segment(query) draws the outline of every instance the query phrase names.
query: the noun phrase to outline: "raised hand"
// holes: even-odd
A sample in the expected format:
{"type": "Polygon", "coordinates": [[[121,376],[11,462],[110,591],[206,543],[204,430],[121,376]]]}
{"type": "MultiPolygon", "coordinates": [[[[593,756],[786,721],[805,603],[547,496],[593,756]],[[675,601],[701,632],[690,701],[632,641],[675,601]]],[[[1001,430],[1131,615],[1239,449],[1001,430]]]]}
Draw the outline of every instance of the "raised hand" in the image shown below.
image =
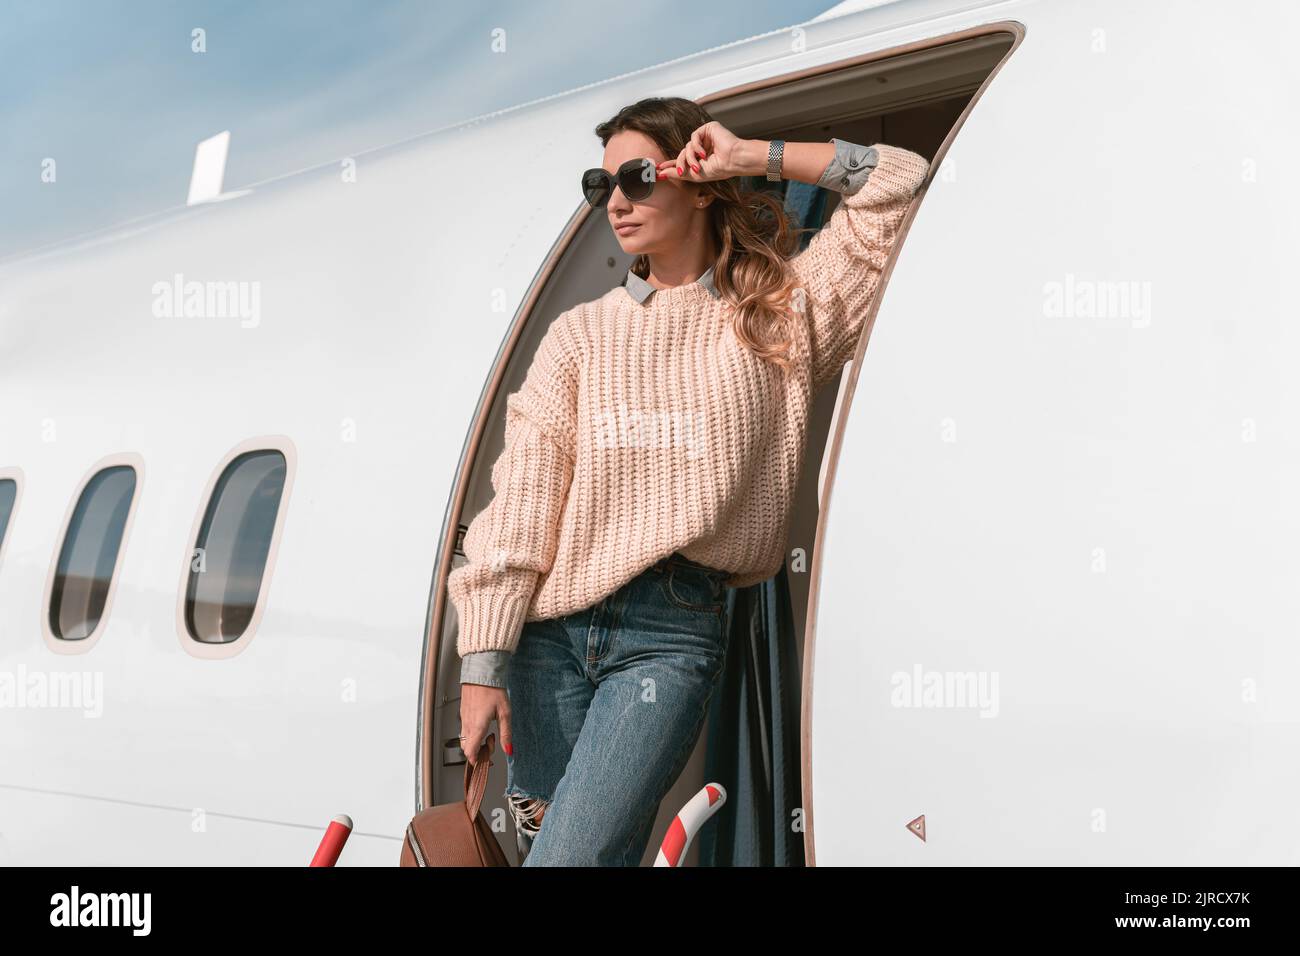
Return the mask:
{"type": "Polygon", "coordinates": [[[657,164],[657,176],[662,179],[672,175],[686,181],[701,182],[719,180],[747,174],[740,159],[744,141],[737,137],[717,121],[710,121],[696,129],[687,144],[675,159],[666,160],[657,164]]]}

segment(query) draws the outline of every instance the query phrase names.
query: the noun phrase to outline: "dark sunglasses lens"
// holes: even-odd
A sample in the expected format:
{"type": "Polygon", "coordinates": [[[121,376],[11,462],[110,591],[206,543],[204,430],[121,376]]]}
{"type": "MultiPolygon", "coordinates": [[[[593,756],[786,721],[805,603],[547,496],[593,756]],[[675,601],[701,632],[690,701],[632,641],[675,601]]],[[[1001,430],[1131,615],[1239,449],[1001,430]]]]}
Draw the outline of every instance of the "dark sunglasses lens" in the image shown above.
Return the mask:
{"type": "Polygon", "coordinates": [[[611,191],[609,175],[602,170],[589,170],[582,176],[582,191],[585,199],[591,206],[596,207],[604,205],[607,201],[611,191]]]}
{"type": "Polygon", "coordinates": [[[647,198],[651,193],[655,184],[656,170],[654,164],[648,160],[637,160],[625,164],[620,168],[618,176],[619,187],[630,201],[641,201],[647,198]]]}

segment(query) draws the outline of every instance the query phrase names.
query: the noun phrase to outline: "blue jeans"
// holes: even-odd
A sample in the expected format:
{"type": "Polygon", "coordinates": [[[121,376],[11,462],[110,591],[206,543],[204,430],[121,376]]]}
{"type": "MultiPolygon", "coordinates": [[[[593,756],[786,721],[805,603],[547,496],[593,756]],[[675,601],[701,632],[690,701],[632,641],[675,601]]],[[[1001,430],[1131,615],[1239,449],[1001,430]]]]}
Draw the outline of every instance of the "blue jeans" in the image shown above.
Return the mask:
{"type": "Polygon", "coordinates": [[[662,800],[686,764],[700,736],[711,694],[724,667],[730,612],[724,571],[708,568],[675,553],[648,568],[592,607],[560,618],[526,622],[507,674],[514,754],[507,755],[508,779],[505,795],[515,819],[524,866],[639,866],[662,800]],[[538,808],[544,808],[540,828],[532,822],[538,808]]]}

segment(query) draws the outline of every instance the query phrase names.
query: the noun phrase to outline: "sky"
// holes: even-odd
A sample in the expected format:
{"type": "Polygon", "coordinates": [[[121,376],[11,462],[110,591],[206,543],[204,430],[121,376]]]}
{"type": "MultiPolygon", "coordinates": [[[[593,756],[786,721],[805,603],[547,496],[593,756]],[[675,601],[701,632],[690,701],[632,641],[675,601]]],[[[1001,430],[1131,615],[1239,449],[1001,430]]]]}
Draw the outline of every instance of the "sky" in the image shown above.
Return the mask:
{"type": "Polygon", "coordinates": [[[181,205],[185,203],[196,142],[228,128],[232,135],[224,187],[228,191],[502,109],[737,40],[804,22],[835,6],[834,0],[661,0],[651,3],[580,0],[207,0],[0,0],[0,258],[181,205]],[[493,32],[504,29],[505,53],[493,52],[493,32]],[[203,30],[203,52],[193,50],[195,29],[203,30]]]}

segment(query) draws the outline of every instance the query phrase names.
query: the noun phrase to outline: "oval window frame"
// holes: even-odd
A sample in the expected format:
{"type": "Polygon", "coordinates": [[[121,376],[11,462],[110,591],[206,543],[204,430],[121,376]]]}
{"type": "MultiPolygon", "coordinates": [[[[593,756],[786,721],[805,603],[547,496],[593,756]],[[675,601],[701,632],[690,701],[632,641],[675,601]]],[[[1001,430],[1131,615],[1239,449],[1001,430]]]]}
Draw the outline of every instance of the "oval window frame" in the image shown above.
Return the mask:
{"type": "Polygon", "coordinates": [[[242,653],[257,634],[265,609],[296,473],[298,457],[294,443],[287,435],[268,435],[241,441],[226,453],[211,472],[199,498],[182,557],[175,615],[177,638],[183,650],[190,656],[206,660],[227,659],[242,653]],[[185,618],[185,607],[192,558],[200,530],[218,481],[232,462],[241,455],[259,451],[277,451],[284,457],[286,471],[284,485],[259,586],[257,601],[245,632],[236,640],[223,643],[207,643],[196,640],[189,633],[185,618]]]}
{"type": "Polygon", "coordinates": [[[98,643],[110,621],[135,518],[143,490],[145,478],[144,458],[137,452],[124,452],[110,455],[98,460],[84,473],[69,500],[52,551],[40,608],[40,624],[42,636],[47,646],[55,653],[67,655],[88,653],[98,643]],[[96,627],[86,638],[71,640],[63,639],[54,634],[50,626],[50,604],[58,565],[76,509],[92,479],[106,468],[126,465],[134,470],[136,483],[122,531],[122,538],[106,593],[103,609],[96,627]]]}
{"type": "Polygon", "coordinates": [[[11,480],[15,482],[16,487],[14,501],[7,525],[0,535],[0,574],[3,570],[4,558],[15,526],[21,505],[24,490],[25,478],[23,471],[19,466],[0,467],[0,481],[11,480]]]}

